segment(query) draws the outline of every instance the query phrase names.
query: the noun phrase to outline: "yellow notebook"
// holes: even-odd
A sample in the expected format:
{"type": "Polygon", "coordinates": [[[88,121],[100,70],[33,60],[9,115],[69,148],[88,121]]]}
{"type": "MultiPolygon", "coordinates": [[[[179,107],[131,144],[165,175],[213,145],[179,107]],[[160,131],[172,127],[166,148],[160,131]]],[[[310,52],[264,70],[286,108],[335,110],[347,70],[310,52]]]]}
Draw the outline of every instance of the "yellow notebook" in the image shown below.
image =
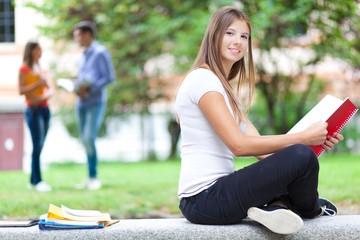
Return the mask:
{"type": "MultiPolygon", "coordinates": [[[[28,85],[32,84],[40,80],[40,76],[36,74],[35,74],[30,73],[26,74],[25,84],[28,85]]],[[[44,86],[36,88],[32,91],[31,91],[30,95],[35,96],[41,96],[44,92],[44,86]]]]}

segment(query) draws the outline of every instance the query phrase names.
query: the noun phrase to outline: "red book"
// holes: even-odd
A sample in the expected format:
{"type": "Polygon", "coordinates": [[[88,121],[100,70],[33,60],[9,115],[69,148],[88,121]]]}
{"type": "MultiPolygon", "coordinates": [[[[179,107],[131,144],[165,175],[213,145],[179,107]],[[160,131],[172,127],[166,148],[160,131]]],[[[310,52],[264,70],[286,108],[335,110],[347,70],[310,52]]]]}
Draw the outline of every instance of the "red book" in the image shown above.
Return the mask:
{"type": "MultiPolygon", "coordinates": [[[[304,130],[310,125],[319,121],[326,121],[328,124],[327,131],[328,129],[328,136],[332,136],[336,133],[339,133],[341,130],[347,123],[350,119],[359,109],[347,98],[344,100],[342,100],[330,95],[326,95],[323,99],[300,120],[288,133],[289,134],[299,132],[304,130]]],[[[325,149],[320,145],[315,146],[310,146],[314,151],[319,158],[325,149]]]]}

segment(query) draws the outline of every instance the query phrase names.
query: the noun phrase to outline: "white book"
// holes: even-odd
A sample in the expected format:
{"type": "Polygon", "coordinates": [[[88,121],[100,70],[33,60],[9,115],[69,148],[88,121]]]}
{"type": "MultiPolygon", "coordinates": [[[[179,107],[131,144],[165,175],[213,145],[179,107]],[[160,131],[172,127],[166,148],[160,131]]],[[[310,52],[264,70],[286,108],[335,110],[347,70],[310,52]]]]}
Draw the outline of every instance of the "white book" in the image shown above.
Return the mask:
{"type": "Polygon", "coordinates": [[[91,85],[91,82],[86,80],[80,82],[76,84],[74,80],[65,78],[59,78],[58,80],[57,78],[56,84],[60,87],[64,88],[66,90],[71,93],[74,92],[78,91],[79,88],[83,87],[87,87],[91,85]]]}
{"type": "Polygon", "coordinates": [[[56,84],[61,87],[68,91],[69,92],[74,92],[75,86],[74,81],[70,79],[61,78],[57,79],[56,84]]]}

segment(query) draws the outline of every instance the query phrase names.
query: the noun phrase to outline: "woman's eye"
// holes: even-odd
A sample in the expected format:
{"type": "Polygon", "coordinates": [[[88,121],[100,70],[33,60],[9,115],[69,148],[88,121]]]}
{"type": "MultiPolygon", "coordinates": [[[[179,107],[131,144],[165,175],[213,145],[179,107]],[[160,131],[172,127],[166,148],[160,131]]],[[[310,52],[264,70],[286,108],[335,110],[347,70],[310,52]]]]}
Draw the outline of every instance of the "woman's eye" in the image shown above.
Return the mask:
{"type": "Polygon", "coordinates": [[[233,32],[227,31],[226,33],[227,35],[231,35],[231,36],[235,34],[233,32]]]}
{"type": "Polygon", "coordinates": [[[244,39],[248,39],[248,37],[249,36],[245,35],[240,36],[244,39]]]}

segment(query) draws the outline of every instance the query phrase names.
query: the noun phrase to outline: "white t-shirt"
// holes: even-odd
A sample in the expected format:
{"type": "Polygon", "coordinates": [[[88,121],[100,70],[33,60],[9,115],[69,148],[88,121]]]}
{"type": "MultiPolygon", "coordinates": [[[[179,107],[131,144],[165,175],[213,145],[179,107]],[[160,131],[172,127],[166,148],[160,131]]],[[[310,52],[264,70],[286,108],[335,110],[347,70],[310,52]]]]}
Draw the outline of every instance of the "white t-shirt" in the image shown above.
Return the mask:
{"type": "MultiPolygon", "coordinates": [[[[181,168],[178,191],[178,198],[190,197],[208,188],[216,182],[219,178],[234,172],[235,169],[233,160],[234,156],[217,134],[201,110],[198,105],[200,98],[207,92],[215,91],[222,94],[229,109],[232,113],[231,107],[228,98],[219,78],[211,71],[203,68],[197,68],[187,75],[179,88],[176,100],[176,110],[180,121],[181,135],[181,168]]],[[[242,122],[241,127],[242,132],[245,132],[246,124],[242,122]]]]}

